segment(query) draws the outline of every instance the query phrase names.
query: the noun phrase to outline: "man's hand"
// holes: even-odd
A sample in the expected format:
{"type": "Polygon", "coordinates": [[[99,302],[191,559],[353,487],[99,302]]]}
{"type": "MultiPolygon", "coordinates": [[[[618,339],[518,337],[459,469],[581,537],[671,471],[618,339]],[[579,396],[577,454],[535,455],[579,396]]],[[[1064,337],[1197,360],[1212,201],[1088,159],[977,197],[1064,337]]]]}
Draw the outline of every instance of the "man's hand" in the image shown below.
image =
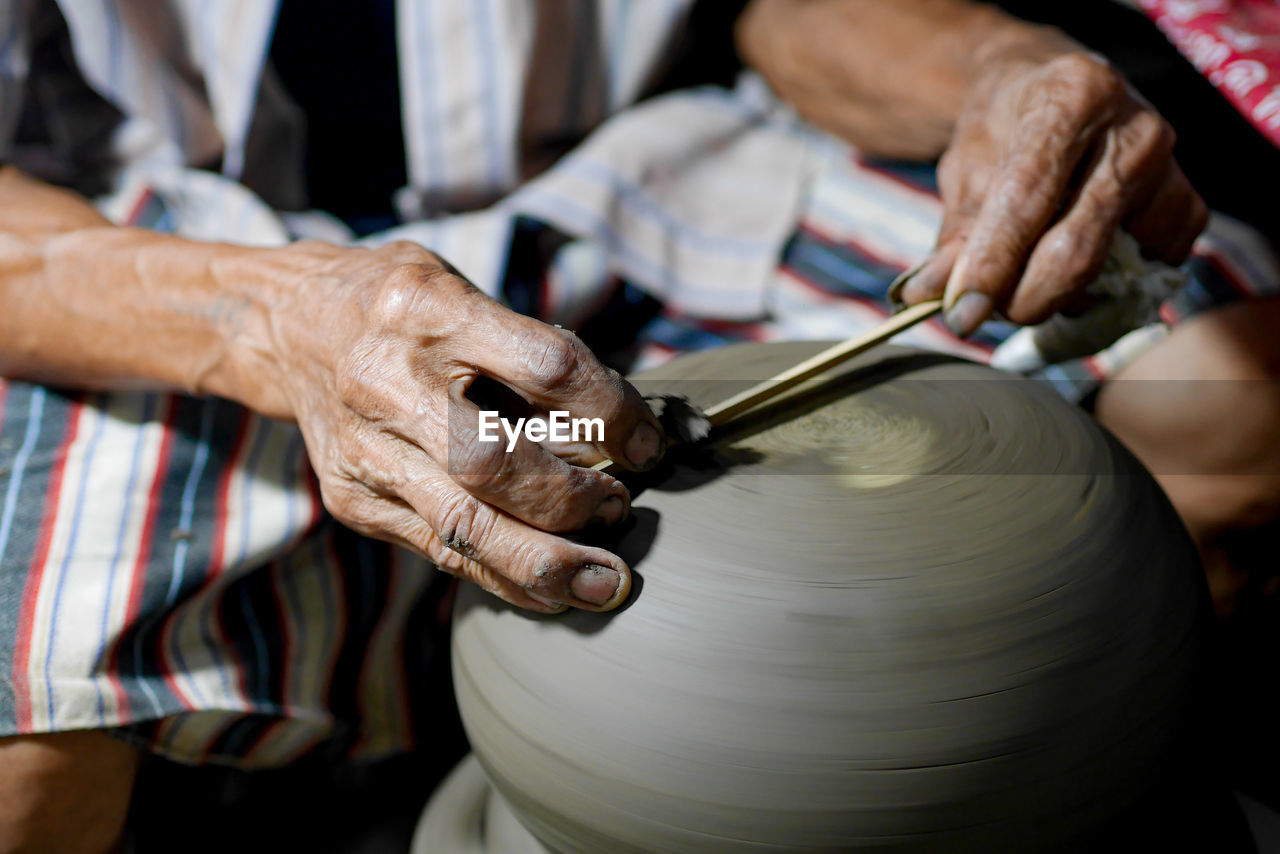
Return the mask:
{"type": "Polygon", "coordinates": [[[327,508],[343,523],[362,533],[404,545],[520,607],[552,613],[569,606],[601,611],[615,607],[628,595],[630,570],[616,555],[550,534],[618,522],[630,512],[628,490],[611,475],[568,464],[555,454],[556,444],[535,444],[522,436],[509,454],[505,435],[498,443],[478,442],[480,409],[466,395],[480,376],[505,384],[536,411],[566,410],[575,418],[601,418],[606,426],[594,459],[611,458],[637,469],[654,464],[662,450],[661,428],[638,393],[616,373],[602,366],[573,334],[507,310],[475,289],[439,258],[413,244],[400,243],[373,250],[341,249],[321,244],[297,244],[289,251],[313,257],[295,296],[271,309],[278,399],[259,401],[258,408],[295,418],[302,429],[327,508]]]}
{"type": "Polygon", "coordinates": [[[438,257],[411,243],[369,250],[306,242],[272,250],[199,242],[107,224],[83,199],[0,168],[0,375],[87,389],[164,388],[223,396],[271,417],[297,420],[328,509],[342,522],[366,534],[402,544],[519,606],[546,612],[569,606],[606,611],[627,598],[630,570],[616,555],[554,535],[619,521],[629,513],[629,493],[614,477],[560,459],[588,464],[607,457],[635,469],[651,466],[663,452],[662,429],[638,393],[616,373],[603,367],[574,335],[505,309],[475,289],[438,257]],[[501,384],[524,415],[553,410],[604,421],[603,440],[593,446],[537,444],[522,438],[508,455],[506,442],[479,443],[479,409],[467,395],[482,376],[495,392],[501,384]]]}
{"type": "Polygon", "coordinates": [[[1148,257],[1176,265],[1183,262],[1207,219],[1207,209],[1172,157],[1174,132],[1109,66],[1088,54],[1046,46],[1046,54],[992,59],[979,76],[963,108],[938,172],[945,210],[937,251],[901,296],[909,303],[944,295],[947,322],[958,334],[971,334],[994,310],[1021,325],[1041,322],[1055,312],[1074,307],[1102,268],[1117,228],[1130,231],[1148,257]]]}
{"type": "Polygon", "coordinates": [[[945,295],[948,323],[967,335],[995,310],[1017,323],[1035,323],[1074,304],[1101,267],[1117,229],[1128,229],[1149,257],[1178,264],[1207,220],[1207,210],[1172,158],[1173,132],[1116,72],[1060,32],[1019,21],[990,5],[966,0],[753,0],[737,26],[740,53],[807,119],[876,156],[910,159],[941,157],[939,176],[945,209],[937,250],[901,296],[912,303],[945,295]]]}

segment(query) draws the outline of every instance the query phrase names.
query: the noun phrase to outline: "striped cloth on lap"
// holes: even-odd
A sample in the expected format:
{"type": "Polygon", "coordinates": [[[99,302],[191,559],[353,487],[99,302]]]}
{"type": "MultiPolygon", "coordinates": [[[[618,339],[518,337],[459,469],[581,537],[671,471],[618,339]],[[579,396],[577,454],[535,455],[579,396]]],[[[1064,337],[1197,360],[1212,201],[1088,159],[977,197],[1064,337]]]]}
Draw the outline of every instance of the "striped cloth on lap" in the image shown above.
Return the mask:
{"type": "Polygon", "coordinates": [[[247,766],[280,764],[322,743],[355,756],[382,755],[411,744],[413,705],[449,702],[427,690],[442,663],[434,653],[441,640],[440,602],[449,581],[423,560],[348,532],[323,514],[298,431],[293,427],[258,417],[228,402],[151,394],[77,394],[9,381],[0,385],[3,404],[0,441],[6,473],[0,521],[0,630],[12,663],[0,685],[0,733],[122,727],[129,738],[183,761],[233,761],[247,766]]]}

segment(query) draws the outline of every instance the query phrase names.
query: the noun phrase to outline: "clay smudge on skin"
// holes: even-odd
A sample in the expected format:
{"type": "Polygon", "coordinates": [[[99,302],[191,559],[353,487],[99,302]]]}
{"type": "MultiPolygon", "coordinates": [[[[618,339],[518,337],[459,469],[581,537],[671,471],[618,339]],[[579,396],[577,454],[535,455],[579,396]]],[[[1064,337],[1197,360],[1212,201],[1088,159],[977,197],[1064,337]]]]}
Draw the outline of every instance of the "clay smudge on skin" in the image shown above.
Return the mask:
{"type": "Polygon", "coordinates": [[[452,532],[441,538],[442,542],[447,548],[465,557],[472,558],[475,552],[473,544],[468,540],[454,532],[452,532]]]}

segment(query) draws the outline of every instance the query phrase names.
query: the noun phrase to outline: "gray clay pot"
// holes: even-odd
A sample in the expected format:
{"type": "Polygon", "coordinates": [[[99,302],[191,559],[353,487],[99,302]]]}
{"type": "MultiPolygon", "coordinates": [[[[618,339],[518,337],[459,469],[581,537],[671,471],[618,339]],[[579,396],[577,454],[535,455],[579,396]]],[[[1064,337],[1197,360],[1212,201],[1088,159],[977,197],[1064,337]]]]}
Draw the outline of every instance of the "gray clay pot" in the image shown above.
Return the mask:
{"type": "MultiPolygon", "coordinates": [[[[651,852],[984,852],[1049,850],[1122,813],[1176,764],[1175,741],[1185,725],[1204,626],[1206,594],[1192,545],[1153,478],[1088,416],[1037,384],[936,355],[885,347],[800,390],[778,408],[636,485],[633,520],[615,548],[636,571],[631,604],[612,615],[530,616],[472,588],[460,597],[454,632],[455,687],[467,732],[489,779],[525,829],[556,854],[651,852]]],[[[822,344],[743,345],[688,356],[638,379],[642,391],[683,393],[705,406],[818,350],[822,344]]]]}

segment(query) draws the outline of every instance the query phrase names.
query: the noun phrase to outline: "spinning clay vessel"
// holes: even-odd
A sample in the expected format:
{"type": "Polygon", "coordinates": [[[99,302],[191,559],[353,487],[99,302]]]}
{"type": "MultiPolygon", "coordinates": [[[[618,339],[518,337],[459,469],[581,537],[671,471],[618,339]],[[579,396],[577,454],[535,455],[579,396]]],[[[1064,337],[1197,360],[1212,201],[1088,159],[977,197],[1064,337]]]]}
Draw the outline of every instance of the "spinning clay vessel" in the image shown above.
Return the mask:
{"type": "MultiPolygon", "coordinates": [[[[520,850],[576,854],[643,852],[981,852],[1054,850],[1122,814],[1176,763],[1174,745],[1186,724],[1205,616],[1205,590],[1192,545],[1154,480],[1085,414],[1039,385],[946,357],[885,347],[803,387],[636,483],[633,517],[620,538],[604,543],[628,561],[637,576],[630,604],[615,614],[528,615],[472,588],[462,594],[455,616],[453,660],[457,697],[470,740],[493,789],[488,805],[527,838],[520,850]]],[[[706,406],[819,350],[820,343],[742,345],[688,356],[636,379],[642,393],[676,392],[706,406]]]]}

